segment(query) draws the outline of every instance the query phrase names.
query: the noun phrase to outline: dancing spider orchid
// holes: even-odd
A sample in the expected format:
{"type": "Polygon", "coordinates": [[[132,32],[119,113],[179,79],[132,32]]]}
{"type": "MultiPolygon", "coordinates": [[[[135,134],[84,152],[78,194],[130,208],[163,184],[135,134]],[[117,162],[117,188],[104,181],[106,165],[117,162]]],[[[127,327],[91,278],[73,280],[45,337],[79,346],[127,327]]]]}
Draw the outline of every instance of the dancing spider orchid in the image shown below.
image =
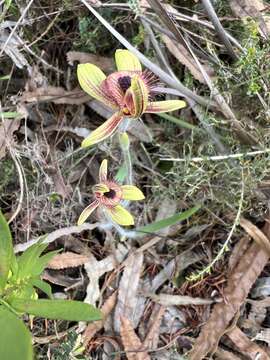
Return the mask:
{"type": "Polygon", "coordinates": [[[121,200],[140,200],[144,199],[144,195],[136,186],[130,185],[120,185],[113,181],[107,179],[107,160],[103,160],[100,167],[99,172],[99,179],[100,183],[93,186],[92,190],[94,194],[95,200],[87,207],[83,211],[80,216],[78,221],[78,225],[83,224],[86,220],[97,207],[102,207],[116,223],[127,226],[134,224],[134,220],[132,215],[124,208],[120,204],[121,200]]]}
{"type": "Polygon", "coordinates": [[[94,98],[102,102],[116,112],[104,123],[90,134],[82,143],[82,147],[87,147],[97,143],[107,138],[113,134],[122,121],[126,118],[138,118],[144,113],[159,113],[173,111],[182,108],[186,105],[184,101],[179,100],[157,101],[152,101],[152,96],[155,92],[157,80],[153,74],[148,70],[143,71],[140,62],[137,57],[127,50],[122,50],[118,49],[115,54],[116,67],[118,71],[111,74],[107,77],[98,67],[93,64],[80,64],[78,67],[78,78],[80,85],[84,91],[94,98]]]}

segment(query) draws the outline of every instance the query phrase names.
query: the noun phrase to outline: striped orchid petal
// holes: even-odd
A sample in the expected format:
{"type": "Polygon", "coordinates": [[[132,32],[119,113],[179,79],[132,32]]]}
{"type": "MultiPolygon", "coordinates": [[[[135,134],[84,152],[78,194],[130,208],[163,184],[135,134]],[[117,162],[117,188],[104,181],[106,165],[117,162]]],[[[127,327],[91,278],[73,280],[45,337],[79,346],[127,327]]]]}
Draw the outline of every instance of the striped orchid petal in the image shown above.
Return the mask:
{"type": "Polygon", "coordinates": [[[104,159],[101,164],[99,170],[99,180],[101,183],[107,180],[107,173],[108,161],[105,159],[104,159]]]}
{"type": "Polygon", "coordinates": [[[78,225],[82,225],[92,213],[99,205],[99,202],[96,200],[93,202],[88,206],[84,209],[79,218],[77,223],[78,225]]]}
{"type": "Polygon", "coordinates": [[[81,145],[83,147],[87,147],[100,142],[111,136],[116,130],[118,126],[121,122],[123,120],[123,116],[119,113],[115,113],[115,114],[99,127],[91,133],[88,137],[84,139],[81,145]]]}
{"type": "Polygon", "coordinates": [[[146,85],[144,81],[138,76],[134,76],[131,81],[131,85],[130,87],[126,92],[125,98],[126,102],[126,105],[129,110],[132,117],[135,118],[139,118],[145,111],[147,107],[148,103],[148,99],[149,93],[146,85]]]}
{"type": "Polygon", "coordinates": [[[144,195],[140,189],[135,186],[129,185],[123,185],[121,186],[122,194],[122,199],[129,200],[141,200],[145,198],[144,195]]]}
{"type": "Polygon", "coordinates": [[[149,103],[145,111],[147,113],[160,113],[173,111],[185,107],[186,105],[185,101],[179,100],[169,100],[165,101],[161,101],[153,102],[149,103]]]}
{"type": "Polygon", "coordinates": [[[134,225],[134,220],[131,214],[124,208],[120,205],[116,205],[115,207],[109,208],[106,209],[113,221],[114,221],[120,225],[126,226],[133,225],[134,225]]]}
{"type": "Polygon", "coordinates": [[[129,51],[127,50],[118,49],[115,54],[115,58],[116,66],[118,71],[142,71],[142,68],[139,59],[129,51]]]}
{"type": "Polygon", "coordinates": [[[96,66],[93,64],[87,63],[85,64],[79,64],[77,70],[77,74],[79,83],[82,89],[88,94],[94,98],[108,105],[108,101],[110,106],[111,105],[108,98],[104,92],[101,87],[102,82],[106,79],[106,75],[96,66]]]}

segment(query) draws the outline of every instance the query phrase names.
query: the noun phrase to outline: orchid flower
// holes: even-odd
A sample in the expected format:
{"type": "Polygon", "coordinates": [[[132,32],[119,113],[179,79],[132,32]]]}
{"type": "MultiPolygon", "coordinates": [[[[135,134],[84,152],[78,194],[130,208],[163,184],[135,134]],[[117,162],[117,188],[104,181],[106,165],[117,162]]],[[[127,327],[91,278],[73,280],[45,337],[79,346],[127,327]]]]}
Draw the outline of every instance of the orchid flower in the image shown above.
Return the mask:
{"type": "Polygon", "coordinates": [[[93,186],[92,190],[94,194],[95,200],[88,206],[84,209],[80,216],[78,221],[78,225],[83,224],[96,208],[100,207],[104,209],[112,219],[114,221],[120,225],[124,225],[126,226],[134,224],[134,220],[132,215],[120,204],[121,200],[140,200],[144,199],[144,196],[140,189],[135,186],[131,185],[119,185],[116,181],[108,180],[107,175],[107,160],[103,160],[100,167],[99,172],[99,183],[93,186]]]}
{"type": "Polygon", "coordinates": [[[111,74],[107,77],[96,65],[88,63],[78,65],[78,79],[81,87],[87,94],[100,101],[116,112],[104,123],[90,134],[82,143],[82,147],[87,147],[104,140],[112,135],[125,118],[131,118],[135,119],[140,118],[143,113],[159,113],[172,111],[183,108],[186,104],[183,100],[152,101],[153,94],[155,93],[155,87],[157,80],[154,75],[148,70],[143,71],[139,59],[128,50],[122,50],[118,49],[115,54],[115,59],[117,71],[111,74]]]}

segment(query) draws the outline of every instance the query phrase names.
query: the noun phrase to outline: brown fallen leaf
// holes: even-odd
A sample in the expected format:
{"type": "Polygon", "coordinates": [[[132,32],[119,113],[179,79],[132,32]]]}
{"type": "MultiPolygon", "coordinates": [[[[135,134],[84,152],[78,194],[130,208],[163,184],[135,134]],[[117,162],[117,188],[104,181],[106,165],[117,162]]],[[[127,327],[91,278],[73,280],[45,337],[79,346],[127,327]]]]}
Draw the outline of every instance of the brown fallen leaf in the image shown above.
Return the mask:
{"type": "MultiPolygon", "coordinates": [[[[214,352],[220,339],[224,334],[231,321],[245,300],[252,286],[267,263],[269,258],[268,254],[256,243],[253,243],[242,256],[241,260],[229,276],[227,285],[223,292],[226,302],[215,305],[209,318],[205,325],[203,326],[199,336],[196,340],[193,348],[189,354],[189,360],[201,360],[209,353],[214,352]]],[[[267,224],[265,227],[265,232],[270,233],[267,224]]]]}
{"type": "Polygon", "coordinates": [[[56,104],[64,104],[79,105],[84,103],[90,100],[91,98],[78,88],[71,91],[68,91],[61,87],[49,86],[40,87],[30,91],[24,91],[20,99],[21,102],[31,103],[34,102],[52,102],[56,104]]]}
{"type": "Polygon", "coordinates": [[[68,268],[80,266],[88,262],[89,260],[89,255],[82,255],[71,252],[64,252],[66,253],[57,254],[50,260],[46,267],[46,268],[58,270],[68,268]]]}
{"type": "Polygon", "coordinates": [[[267,314],[267,309],[270,305],[270,298],[267,298],[263,300],[250,300],[249,298],[248,303],[249,303],[251,307],[249,311],[247,319],[244,319],[242,323],[241,322],[241,327],[250,331],[250,333],[255,335],[261,328],[261,325],[265,319],[267,314]]]}
{"type": "Polygon", "coordinates": [[[121,323],[120,332],[121,338],[126,354],[128,360],[151,360],[150,356],[148,354],[145,350],[145,348],[139,338],[136,334],[129,319],[123,316],[121,316],[121,323]]]}
{"type": "Polygon", "coordinates": [[[207,305],[211,304],[215,301],[211,299],[194,298],[189,296],[175,295],[161,293],[159,294],[153,294],[149,293],[147,294],[143,294],[148,297],[149,297],[154,301],[164,306],[169,306],[178,305],[176,306],[183,305],[207,305]]]}
{"type": "Polygon", "coordinates": [[[116,305],[114,317],[114,325],[115,331],[119,332],[121,324],[120,317],[123,316],[129,320],[134,327],[133,317],[136,310],[136,306],[138,302],[137,292],[143,264],[143,253],[137,253],[135,254],[131,254],[126,261],[126,265],[119,285],[117,305],[116,305]]]}
{"type": "Polygon", "coordinates": [[[270,345],[270,329],[268,328],[264,328],[266,329],[262,329],[255,337],[254,340],[258,340],[263,341],[268,344],[269,347],[270,345]]]}
{"type": "Polygon", "coordinates": [[[258,345],[254,342],[252,342],[236,325],[233,329],[226,333],[226,336],[230,338],[230,339],[236,346],[241,352],[242,354],[246,355],[252,360],[258,360],[256,359],[265,360],[269,360],[269,358],[266,352],[258,345]]]}
{"type": "Polygon", "coordinates": [[[7,147],[12,146],[14,143],[13,133],[19,128],[20,124],[20,120],[18,119],[3,119],[0,123],[0,159],[4,157],[5,156],[7,147]]]}
{"type": "Polygon", "coordinates": [[[270,242],[269,240],[259,228],[246,219],[242,217],[241,219],[240,217],[240,224],[244,229],[247,233],[249,235],[257,242],[259,246],[266,251],[269,255],[270,257],[270,242]]]}
{"type": "MultiPolygon", "coordinates": [[[[196,79],[202,83],[204,84],[206,83],[204,78],[201,72],[196,63],[188,51],[181,43],[172,41],[167,35],[162,35],[162,39],[170,52],[181,64],[185,65],[194,77],[196,79]]],[[[208,74],[209,75],[213,74],[213,72],[209,70],[211,69],[204,66],[205,70],[208,74]]]]}
{"type": "Polygon", "coordinates": [[[247,19],[245,18],[250,17],[255,20],[257,19],[259,23],[260,32],[262,36],[266,38],[269,36],[270,32],[270,16],[262,13],[266,10],[266,6],[263,0],[230,0],[229,3],[232,10],[234,14],[242,19],[247,19]]]}
{"type": "Polygon", "coordinates": [[[215,354],[216,356],[216,360],[242,360],[239,357],[232,353],[223,349],[219,348],[218,348],[215,354]]]}
{"type": "Polygon", "coordinates": [[[162,319],[165,312],[165,307],[158,304],[155,304],[153,311],[149,320],[148,328],[148,332],[142,345],[146,348],[152,349],[156,349],[158,347],[159,331],[162,319]]]}
{"type": "Polygon", "coordinates": [[[107,318],[112,311],[115,305],[117,298],[117,292],[115,291],[105,302],[102,307],[101,310],[103,316],[102,320],[96,321],[93,322],[88,325],[84,331],[83,336],[83,340],[84,346],[87,346],[88,344],[96,333],[103,328],[105,322],[107,318]]]}
{"type": "Polygon", "coordinates": [[[92,63],[96,65],[106,72],[111,72],[115,71],[115,67],[114,62],[112,58],[105,57],[94,54],[76,51],[69,51],[66,56],[67,56],[68,63],[72,66],[75,61],[77,61],[82,64],[87,63],[92,63]]]}

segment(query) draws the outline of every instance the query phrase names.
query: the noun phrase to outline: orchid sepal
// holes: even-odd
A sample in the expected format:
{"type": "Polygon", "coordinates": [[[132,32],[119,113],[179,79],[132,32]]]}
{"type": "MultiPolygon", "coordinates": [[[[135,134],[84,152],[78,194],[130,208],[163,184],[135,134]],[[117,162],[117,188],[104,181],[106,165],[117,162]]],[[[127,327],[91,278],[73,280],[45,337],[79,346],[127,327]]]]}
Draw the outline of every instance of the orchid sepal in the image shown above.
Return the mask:
{"type": "Polygon", "coordinates": [[[160,113],[174,111],[182,108],[186,106],[186,105],[185,101],[179,100],[164,100],[166,101],[162,101],[150,102],[147,107],[145,111],[145,113],[160,113]]]}
{"type": "Polygon", "coordinates": [[[100,183],[102,183],[107,180],[108,167],[108,163],[107,159],[104,159],[101,164],[99,170],[99,179],[100,183]]]}
{"type": "Polygon", "coordinates": [[[134,219],[132,215],[122,206],[120,205],[116,205],[116,206],[111,208],[107,208],[106,210],[112,219],[112,220],[118,224],[123,226],[127,226],[134,225],[134,219]]]}
{"type": "Polygon", "coordinates": [[[143,200],[145,197],[141,190],[137,187],[132,185],[123,185],[121,186],[122,194],[122,198],[125,200],[143,200]]]}
{"type": "Polygon", "coordinates": [[[81,214],[77,222],[77,224],[78,226],[83,224],[96,208],[99,206],[99,202],[96,200],[94,200],[91,204],[86,207],[81,214]]]}
{"type": "Polygon", "coordinates": [[[116,66],[118,71],[142,71],[141,63],[140,62],[138,58],[129,51],[124,49],[117,49],[115,53],[115,58],[116,66]]]}
{"type": "Polygon", "coordinates": [[[89,136],[84,139],[81,145],[83,147],[88,147],[100,142],[111,136],[116,130],[119,125],[122,121],[123,117],[120,113],[116,113],[104,123],[92,132],[89,136]]]}

